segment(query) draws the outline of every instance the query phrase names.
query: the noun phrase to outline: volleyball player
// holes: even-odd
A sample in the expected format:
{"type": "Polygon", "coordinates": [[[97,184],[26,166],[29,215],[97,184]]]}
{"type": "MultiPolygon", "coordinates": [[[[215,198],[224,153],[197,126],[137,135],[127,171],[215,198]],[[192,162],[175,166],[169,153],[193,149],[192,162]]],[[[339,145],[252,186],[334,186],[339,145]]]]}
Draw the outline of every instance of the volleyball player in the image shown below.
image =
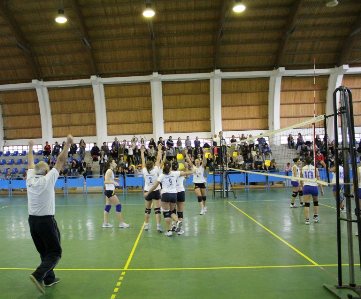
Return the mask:
{"type": "MultiPolygon", "coordinates": [[[[304,207],[305,224],[308,225],[310,224],[309,216],[310,202],[312,196],[313,202],[313,208],[314,212],[313,221],[318,224],[319,220],[318,207],[318,185],[316,182],[304,181],[303,184],[304,207]]],[[[301,177],[309,179],[315,179],[319,180],[319,176],[318,169],[314,167],[311,163],[312,163],[312,157],[306,157],[305,162],[306,165],[302,168],[301,177]]]]}
{"type": "Polygon", "coordinates": [[[166,223],[167,232],[164,234],[169,237],[173,235],[171,224],[172,218],[176,223],[176,232],[181,234],[182,228],[182,222],[178,218],[174,211],[176,205],[177,197],[177,190],[176,185],[178,177],[187,175],[192,173],[192,171],[171,171],[171,161],[165,161],[164,164],[163,171],[158,178],[156,182],[144,195],[146,199],[161,183],[162,187],[162,193],[161,206],[163,211],[163,215],[166,223]]]}
{"type": "MultiPolygon", "coordinates": [[[[344,185],[343,187],[344,179],[344,169],[342,165],[342,161],[340,160],[339,159],[338,167],[339,173],[339,177],[340,205],[340,209],[343,213],[345,211],[345,207],[344,196],[343,191],[344,193],[344,185]]],[[[333,174],[332,180],[331,183],[333,186],[332,190],[333,192],[334,197],[336,198],[336,193],[337,189],[336,182],[336,162],[335,164],[330,170],[333,174]]]]}
{"type": "MultiPolygon", "coordinates": [[[[303,200],[303,193],[301,185],[299,180],[295,179],[293,180],[291,180],[292,189],[292,193],[290,206],[291,208],[295,208],[298,206],[296,205],[295,204],[295,200],[298,194],[300,202],[300,206],[302,206],[304,205],[303,200]]],[[[302,163],[299,158],[294,158],[293,161],[294,163],[292,167],[292,177],[299,178],[300,176],[300,167],[302,164],[302,163]]]]}
{"type": "Polygon", "coordinates": [[[205,153],[203,155],[203,159],[202,164],[199,158],[195,159],[195,163],[193,164],[187,153],[185,151],[185,156],[187,160],[188,163],[192,166],[193,172],[193,176],[194,190],[197,197],[200,208],[200,215],[204,215],[207,211],[206,202],[206,180],[204,176],[205,167],[207,161],[205,153]]]}
{"type": "Polygon", "coordinates": [[[107,170],[105,174],[104,180],[105,190],[104,195],[105,193],[105,200],[106,202],[104,210],[104,219],[102,227],[107,228],[113,227],[113,225],[109,223],[109,214],[112,205],[115,205],[116,212],[116,216],[119,222],[119,228],[128,228],[130,225],[124,222],[124,219],[122,215],[122,206],[118,198],[115,194],[115,187],[120,185],[115,181],[114,174],[114,170],[116,169],[117,165],[114,160],[110,160],[107,164],[107,170]]]}
{"type": "MultiPolygon", "coordinates": [[[[158,145],[158,153],[155,164],[151,159],[145,163],[145,159],[144,155],[145,149],[143,145],[141,148],[141,152],[142,172],[144,179],[144,192],[147,193],[151,187],[155,184],[160,172],[160,164],[162,157],[162,145],[158,145]]],[[[161,196],[160,191],[160,186],[159,186],[145,198],[145,209],[144,226],[144,230],[147,231],[150,229],[149,220],[150,218],[152,203],[154,207],[154,211],[157,225],[157,231],[161,233],[163,230],[160,223],[161,219],[160,214],[161,214],[160,203],[161,196]]]]}
{"type": "MultiPolygon", "coordinates": [[[[178,176],[176,184],[177,194],[176,211],[172,211],[177,213],[178,219],[181,222],[183,222],[184,214],[185,194],[184,182],[185,176],[178,176]]],[[[179,167],[179,163],[175,160],[172,164],[172,170],[174,171],[178,171],[179,167]]],[[[178,231],[178,234],[183,234],[184,232],[182,229],[178,231]]],[[[185,168],[186,170],[187,168],[187,162],[185,168]]]]}

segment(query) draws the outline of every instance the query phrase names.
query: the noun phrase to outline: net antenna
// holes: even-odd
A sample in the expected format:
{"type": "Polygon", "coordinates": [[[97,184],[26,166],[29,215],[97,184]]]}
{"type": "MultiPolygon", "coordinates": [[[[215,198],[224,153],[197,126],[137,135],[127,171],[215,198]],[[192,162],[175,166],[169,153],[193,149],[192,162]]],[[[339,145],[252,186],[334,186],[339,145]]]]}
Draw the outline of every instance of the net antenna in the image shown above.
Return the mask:
{"type": "Polygon", "coordinates": [[[352,95],[351,91],[347,87],[339,86],[333,94],[335,146],[336,190],[337,232],[338,282],[336,286],[328,285],[323,286],[339,298],[346,298],[344,293],[340,292],[341,289],[348,291],[347,298],[361,298],[361,285],[357,285],[355,279],[355,269],[354,252],[358,252],[359,260],[361,256],[361,240],[359,236],[357,239],[358,247],[358,251],[354,251],[352,223],[357,222],[358,235],[361,232],[360,207],[358,192],[358,171],[356,160],[357,155],[355,143],[354,120],[353,112],[352,95]],[[342,187],[340,183],[340,175],[339,166],[341,158],[343,162],[344,172],[344,195],[346,202],[346,218],[340,216],[341,193],[342,187]],[[348,284],[343,284],[342,257],[342,248],[347,246],[347,252],[349,280],[348,284]],[[341,234],[341,223],[346,223],[346,230],[347,234],[345,237],[348,243],[342,247],[342,241],[341,234]],[[355,208],[356,219],[353,219],[352,210],[353,205],[355,208]],[[339,96],[339,109],[337,106],[337,96],[339,96]],[[339,127],[341,135],[341,140],[339,143],[339,127]]]}

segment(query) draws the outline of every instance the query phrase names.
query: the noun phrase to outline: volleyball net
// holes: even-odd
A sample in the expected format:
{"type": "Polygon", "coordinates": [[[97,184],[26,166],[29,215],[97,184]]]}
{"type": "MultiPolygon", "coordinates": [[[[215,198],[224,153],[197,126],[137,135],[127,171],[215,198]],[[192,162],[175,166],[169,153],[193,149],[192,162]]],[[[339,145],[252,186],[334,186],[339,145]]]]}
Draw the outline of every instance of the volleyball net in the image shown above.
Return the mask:
{"type": "Polygon", "coordinates": [[[269,177],[274,183],[278,178],[282,181],[289,180],[302,182],[312,182],[324,186],[328,185],[328,178],[326,170],[326,157],[330,158],[327,143],[325,139],[325,115],[319,115],[287,127],[271,131],[267,131],[261,134],[254,136],[249,136],[234,143],[227,144],[227,168],[232,171],[244,173],[250,175],[259,175],[269,177]],[[300,170],[305,164],[305,159],[312,159],[312,163],[318,171],[319,175],[318,177],[315,170],[312,178],[306,178],[297,176],[293,176],[292,167],[297,160],[300,160],[298,166],[300,170]]]}

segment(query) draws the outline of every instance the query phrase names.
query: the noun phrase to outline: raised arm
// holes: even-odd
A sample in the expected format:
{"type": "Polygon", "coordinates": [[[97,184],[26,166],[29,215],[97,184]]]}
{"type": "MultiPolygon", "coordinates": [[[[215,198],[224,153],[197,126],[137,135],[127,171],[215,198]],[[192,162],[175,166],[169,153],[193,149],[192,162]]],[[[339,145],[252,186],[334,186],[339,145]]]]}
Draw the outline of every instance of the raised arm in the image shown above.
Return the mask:
{"type": "Polygon", "coordinates": [[[54,167],[55,168],[60,172],[60,171],[63,167],[66,161],[69,148],[70,148],[70,146],[73,142],[73,137],[72,135],[68,135],[67,137],[66,144],[65,144],[63,149],[59,155],[57,159],[56,163],[54,167]]]}
{"type": "Polygon", "coordinates": [[[203,149],[203,156],[202,165],[205,169],[206,167],[207,162],[206,153],[209,153],[208,148],[207,150],[203,149]]]}
{"type": "Polygon", "coordinates": [[[185,157],[187,162],[190,164],[193,169],[194,165],[189,156],[188,157],[188,152],[186,151],[184,151],[185,157]]]}
{"type": "Polygon", "coordinates": [[[33,148],[34,144],[33,140],[29,140],[28,146],[29,145],[28,162],[28,169],[34,169],[35,166],[34,163],[33,148]]]}
{"type": "Polygon", "coordinates": [[[161,166],[162,154],[162,146],[160,143],[158,146],[157,156],[155,166],[161,167],[159,166],[161,166]]]}
{"type": "Polygon", "coordinates": [[[145,160],[144,153],[145,149],[143,145],[142,145],[140,150],[141,152],[141,158],[142,168],[145,168],[145,160]]]}
{"type": "Polygon", "coordinates": [[[193,170],[189,171],[190,170],[186,171],[180,171],[180,176],[185,176],[193,174],[195,172],[193,170]]]}

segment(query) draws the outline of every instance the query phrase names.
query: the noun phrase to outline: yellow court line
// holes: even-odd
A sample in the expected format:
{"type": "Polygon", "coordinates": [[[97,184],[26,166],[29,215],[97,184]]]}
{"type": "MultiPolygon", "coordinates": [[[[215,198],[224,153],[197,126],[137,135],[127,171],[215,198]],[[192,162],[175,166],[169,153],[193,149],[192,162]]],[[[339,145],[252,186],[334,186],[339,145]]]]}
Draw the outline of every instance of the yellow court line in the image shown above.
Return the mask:
{"type": "Polygon", "coordinates": [[[320,203],[319,204],[319,205],[323,206],[333,209],[337,210],[335,209],[337,208],[329,205],[328,205],[320,203]]]}
{"type": "Polygon", "coordinates": [[[129,255],[125,265],[123,269],[118,269],[118,271],[122,271],[120,276],[117,282],[116,281],[116,286],[113,291],[113,293],[110,298],[113,299],[115,299],[119,291],[121,285],[121,281],[122,281],[126,273],[126,270],[128,270],[129,266],[134,255],[134,254],[139,242],[144,229],[144,222],[134,243],[131,251],[129,255]]]}
{"type": "Polygon", "coordinates": [[[309,257],[296,248],[281,237],[262,224],[242,210],[233,204],[229,202],[227,203],[229,204],[235,208],[237,210],[243,214],[248,218],[254,222],[265,230],[277,239],[286,245],[300,255],[311,263],[316,266],[319,266],[319,264],[317,263],[309,257]]]}
{"type": "MultiPolygon", "coordinates": [[[[127,269],[127,271],[141,272],[142,271],[146,272],[151,271],[202,271],[225,270],[253,269],[261,269],[284,268],[295,268],[332,267],[337,267],[337,264],[318,264],[316,265],[312,264],[298,264],[293,265],[260,265],[238,266],[224,266],[202,267],[193,267],[155,268],[139,268],[127,269]]],[[[125,270],[124,269],[112,268],[108,269],[96,268],[98,269],[90,268],[75,269],[67,268],[57,268],[56,271],[108,271],[117,272],[125,270]]],[[[0,268],[0,271],[26,271],[33,270],[33,268],[0,268]]],[[[122,285],[123,275],[116,284],[116,288],[122,285]]],[[[350,264],[342,264],[343,267],[348,267],[350,264]]],[[[356,266],[360,266],[360,264],[353,264],[356,266]]]]}

